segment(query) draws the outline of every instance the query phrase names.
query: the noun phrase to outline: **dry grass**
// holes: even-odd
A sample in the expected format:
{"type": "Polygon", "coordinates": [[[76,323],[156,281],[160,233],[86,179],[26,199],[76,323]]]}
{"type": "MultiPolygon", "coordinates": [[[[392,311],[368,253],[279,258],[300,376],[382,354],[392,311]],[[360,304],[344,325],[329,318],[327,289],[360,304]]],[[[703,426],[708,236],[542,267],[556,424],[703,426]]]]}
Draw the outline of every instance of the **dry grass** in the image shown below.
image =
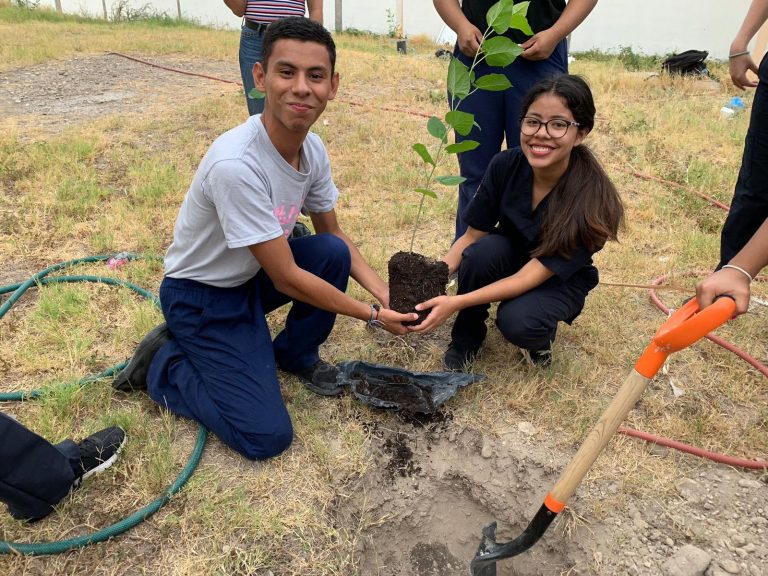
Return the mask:
{"type": "MultiPolygon", "coordinates": [[[[352,484],[370,465],[367,424],[388,418],[347,398],[332,402],[309,394],[293,378],[284,378],[284,395],[296,427],[295,445],[281,457],[265,463],[249,463],[211,439],[200,468],[187,487],[159,514],[113,543],[47,559],[0,557],[0,572],[10,574],[68,574],[88,569],[99,574],[267,574],[338,575],[355,573],[358,526],[336,526],[332,511],[336,502],[349,497],[352,484]]],[[[124,250],[160,255],[169,243],[176,212],[201,155],[217,134],[243,120],[242,96],[234,90],[224,100],[189,97],[172,110],[156,110],[143,117],[107,117],[38,142],[22,143],[12,132],[0,134],[0,283],[19,281],[52,263],[92,254],[124,250]]],[[[154,307],[126,290],[89,284],[66,284],[33,290],[0,321],[2,392],[51,385],[54,390],[39,401],[1,406],[50,440],[83,435],[105,424],[120,423],[132,438],[115,470],[84,487],[63,503],[55,519],[28,526],[0,516],[0,533],[5,540],[36,541],[69,537],[112,522],[152,500],[177,474],[195,443],[195,424],[166,415],[142,395],[113,394],[107,382],[78,387],[59,388],[126,358],[141,335],[161,318],[154,307]]],[[[627,207],[627,228],[619,244],[608,245],[596,258],[604,281],[645,284],[665,273],[676,284],[693,287],[694,273],[714,266],[724,212],[687,191],[632,176],[631,171],[645,172],[729,202],[748,118],[720,121],[717,114],[733,87],[651,78],[625,72],[619,63],[576,61],[571,69],[588,77],[596,96],[600,120],[589,140],[620,188],[627,207]]],[[[316,128],[327,144],[342,197],[338,212],[343,226],[382,275],[390,254],[407,247],[417,199],[409,189],[419,182],[421,163],[408,148],[426,137],[425,118],[384,108],[432,113],[442,111],[445,63],[430,57],[433,47],[417,44],[415,53],[398,57],[385,39],[340,37],[341,92],[316,128]]],[[[642,290],[601,286],[593,292],[579,321],[560,329],[552,369],[530,369],[494,329],[475,368],[489,377],[449,402],[454,427],[503,431],[523,419],[562,438],[555,450],[573,448],[598,417],[663,319],[642,290]]],[[[668,372],[656,378],[630,419],[628,425],[734,455],[763,458],[768,451],[768,389],[763,376],[707,341],[672,357],[668,372]],[[669,381],[686,393],[676,399],[669,381]]],[[[235,61],[237,33],[183,27],[158,30],[152,26],[70,22],[10,22],[0,18],[0,67],[8,69],[82,53],[115,50],[156,55],[173,54],[235,61]]],[[[608,502],[591,501],[594,511],[634,496],[649,497],[667,492],[690,461],[652,455],[647,444],[617,437],[589,475],[585,495],[594,482],[618,483],[624,490],[608,502]]],[[[422,370],[436,369],[448,335],[402,339],[371,337],[359,323],[342,317],[322,353],[331,360],[364,359],[422,370]]],[[[438,202],[429,202],[415,249],[439,257],[450,243],[456,192],[446,189],[438,202]]],[[[718,332],[763,362],[768,356],[764,306],[718,332]]],[[[126,278],[156,293],[162,275],[158,262],[137,260],[114,272],[96,264],[76,271],[126,278]]],[[[662,292],[668,304],[679,306],[684,294],[662,292]]],[[[765,300],[768,290],[758,282],[754,291],[765,300]]]]}

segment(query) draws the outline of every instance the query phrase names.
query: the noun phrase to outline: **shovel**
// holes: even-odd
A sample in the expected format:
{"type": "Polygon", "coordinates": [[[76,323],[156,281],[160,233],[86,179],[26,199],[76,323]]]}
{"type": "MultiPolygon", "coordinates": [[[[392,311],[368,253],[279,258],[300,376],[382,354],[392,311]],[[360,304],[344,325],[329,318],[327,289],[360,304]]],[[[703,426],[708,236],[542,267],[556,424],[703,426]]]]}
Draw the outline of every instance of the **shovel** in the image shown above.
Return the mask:
{"type": "Polygon", "coordinates": [[[692,299],[667,319],[637,362],[617,394],[589,434],[550,492],[546,496],[542,505],[523,533],[510,542],[496,543],[496,521],[483,528],[483,538],[476,555],[470,563],[470,576],[496,576],[496,561],[521,554],[537,542],[579,486],[583,478],[626,416],[643,394],[648,383],[657,373],[671,353],[686,348],[732,317],[735,310],[735,302],[727,297],[723,297],[700,312],[696,300],[692,299]]]}

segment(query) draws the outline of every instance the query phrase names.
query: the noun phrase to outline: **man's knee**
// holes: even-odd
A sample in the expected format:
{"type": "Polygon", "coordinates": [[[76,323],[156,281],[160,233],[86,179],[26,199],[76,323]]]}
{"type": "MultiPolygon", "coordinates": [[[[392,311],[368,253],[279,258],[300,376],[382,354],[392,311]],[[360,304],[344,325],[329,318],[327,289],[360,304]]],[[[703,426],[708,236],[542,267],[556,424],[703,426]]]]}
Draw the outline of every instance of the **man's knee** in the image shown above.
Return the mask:
{"type": "Polygon", "coordinates": [[[289,418],[287,421],[276,422],[267,430],[262,430],[252,433],[244,433],[240,434],[238,439],[230,446],[235,450],[245,457],[251,460],[264,460],[277,456],[283,452],[291,445],[293,437],[293,429],[289,418]]]}

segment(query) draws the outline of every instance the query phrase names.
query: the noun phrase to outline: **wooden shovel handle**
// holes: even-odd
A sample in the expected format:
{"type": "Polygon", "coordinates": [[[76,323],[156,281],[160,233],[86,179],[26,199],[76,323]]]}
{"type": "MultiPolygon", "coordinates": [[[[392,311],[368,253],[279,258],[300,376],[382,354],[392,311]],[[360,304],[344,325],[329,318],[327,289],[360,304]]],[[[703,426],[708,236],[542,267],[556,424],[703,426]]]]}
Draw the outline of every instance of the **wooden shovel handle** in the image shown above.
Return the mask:
{"type": "Polygon", "coordinates": [[[648,383],[660,369],[669,354],[689,346],[732,317],[735,310],[735,301],[724,296],[700,312],[696,300],[691,300],[677,311],[662,325],[612,401],[591,431],[546,498],[544,504],[552,512],[559,513],[573,494],[592,465],[620,425],[645,391],[648,383]]]}
{"type": "Polygon", "coordinates": [[[564,508],[566,503],[579,486],[583,478],[623,421],[642,395],[645,390],[650,379],[643,376],[633,369],[628,376],[617,394],[606,409],[558,480],[545,501],[548,508],[554,512],[558,513],[564,508]]]}

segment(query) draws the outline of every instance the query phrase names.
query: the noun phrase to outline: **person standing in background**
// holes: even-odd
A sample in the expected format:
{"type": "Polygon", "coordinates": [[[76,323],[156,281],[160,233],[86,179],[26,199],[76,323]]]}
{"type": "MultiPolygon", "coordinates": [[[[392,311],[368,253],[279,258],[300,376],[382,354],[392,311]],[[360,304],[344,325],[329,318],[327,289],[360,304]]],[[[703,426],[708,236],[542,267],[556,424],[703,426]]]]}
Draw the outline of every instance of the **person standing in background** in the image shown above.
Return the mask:
{"type": "Polygon", "coordinates": [[[728,263],[749,241],[768,217],[768,55],[764,56],[758,68],[749,51],[748,44],[768,18],[768,0],[753,0],[741,26],[730,46],[729,55],[729,72],[734,85],[741,89],[756,87],[741,165],[730,209],[721,233],[721,252],[718,270],[728,263]],[[758,82],[747,77],[748,70],[758,74],[758,82]]]}
{"type": "MultiPolygon", "coordinates": [[[[248,95],[254,87],[253,68],[256,63],[262,61],[262,50],[263,36],[267,26],[272,22],[282,18],[305,15],[305,0],[224,0],[225,3],[236,16],[243,18],[241,33],[239,53],[239,61],[241,74],[249,115],[261,114],[264,109],[264,98],[252,98],[248,95]]],[[[306,11],[310,19],[322,25],[323,21],[323,7],[322,0],[306,0],[306,11]]]]}
{"type": "MultiPolygon", "coordinates": [[[[505,35],[525,49],[519,58],[505,68],[492,67],[483,62],[474,69],[477,77],[492,73],[505,74],[513,87],[503,92],[478,90],[461,102],[460,110],[474,115],[476,125],[468,136],[455,135],[457,142],[467,139],[478,141],[481,145],[473,150],[459,154],[460,173],[466,180],[459,187],[455,240],[463,235],[467,227],[463,220],[462,213],[474,195],[492,158],[500,151],[502,142],[506,138],[507,148],[519,146],[521,102],[524,96],[537,81],[559,74],[568,72],[567,46],[566,37],[589,15],[598,0],[571,0],[566,4],[565,0],[531,0],[526,17],[534,33],[530,38],[519,30],[509,30],[505,35]]],[[[443,20],[458,36],[454,56],[469,67],[478,50],[484,33],[487,28],[486,13],[497,0],[463,0],[460,6],[459,0],[433,0],[435,8],[443,20]]]]}

